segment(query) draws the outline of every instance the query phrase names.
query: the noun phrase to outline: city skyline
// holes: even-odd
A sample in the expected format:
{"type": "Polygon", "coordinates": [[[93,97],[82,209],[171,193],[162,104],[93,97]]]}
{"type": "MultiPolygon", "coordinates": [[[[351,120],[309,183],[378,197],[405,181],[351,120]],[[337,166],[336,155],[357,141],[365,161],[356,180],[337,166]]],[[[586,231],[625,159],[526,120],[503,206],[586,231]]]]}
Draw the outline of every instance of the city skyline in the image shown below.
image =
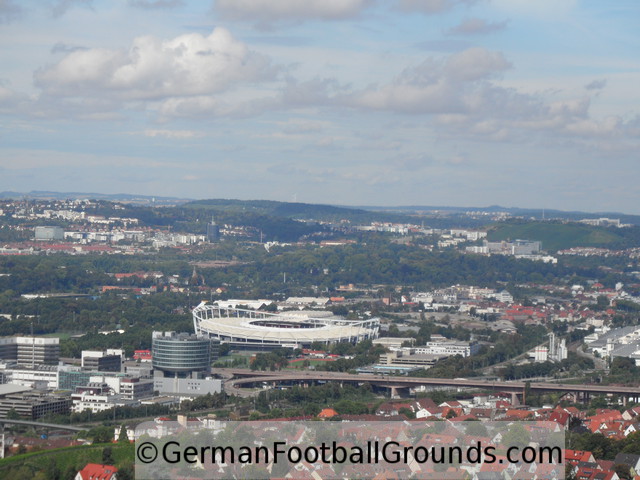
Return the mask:
{"type": "Polygon", "coordinates": [[[500,206],[638,214],[637,155],[640,121],[637,105],[640,64],[637,58],[638,37],[634,26],[640,7],[631,0],[605,4],[593,1],[457,0],[329,1],[223,0],[199,2],[176,0],[65,0],[42,2],[0,1],[0,35],[7,48],[1,53],[0,94],[0,190],[86,191],[198,198],[262,199],[348,205],[403,205],[500,206]]]}

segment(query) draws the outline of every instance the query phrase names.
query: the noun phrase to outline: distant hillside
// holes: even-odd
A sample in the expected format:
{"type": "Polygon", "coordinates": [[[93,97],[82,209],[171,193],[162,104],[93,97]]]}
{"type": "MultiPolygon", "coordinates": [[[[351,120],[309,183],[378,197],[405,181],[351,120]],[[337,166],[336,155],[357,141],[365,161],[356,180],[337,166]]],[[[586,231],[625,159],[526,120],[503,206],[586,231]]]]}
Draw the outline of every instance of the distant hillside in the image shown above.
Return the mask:
{"type": "Polygon", "coordinates": [[[0,198],[13,199],[19,199],[54,200],[81,199],[101,200],[139,205],[158,206],[163,206],[178,205],[190,201],[190,199],[186,199],[174,197],[152,196],[120,193],[122,194],[109,194],[78,192],[63,192],[41,191],[20,192],[10,191],[0,192],[0,198]]]}
{"type": "Polygon", "coordinates": [[[408,222],[412,219],[407,215],[395,213],[377,212],[362,209],[318,204],[295,203],[260,200],[209,199],[194,201],[182,205],[182,208],[205,209],[222,212],[239,214],[244,213],[251,213],[297,220],[310,219],[328,221],[339,221],[345,219],[358,222],[383,221],[398,222],[408,222]]]}
{"type": "Polygon", "coordinates": [[[546,222],[506,222],[495,225],[488,232],[488,240],[493,241],[523,239],[542,241],[542,249],[549,251],[555,251],[579,246],[584,247],[627,248],[640,245],[640,227],[633,227],[620,229],[612,227],[608,228],[596,227],[574,223],[546,222]]]}
{"type": "Polygon", "coordinates": [[[27,198],[45,200],[85,199],[102,200],[128,204],[150,206],[168,206],[188,204],[195,207],[210,208],[232,212],[251,211],[262,214],[297,219],[311,218],[325,220],[347,219],[359,222],[379,221],[404,222],[417,217],[424,220],[425,225],[435,228],[467,227],[472,228],[488,224],[489,219],[467,217],[467,212],[505,213],[531,220],[554,219],[575,220],[604,217],[620,219],[621,222],[640,226],[640,215],[632,215],[616,212],[599,212],[593,213],[547,209],[531,209],[494,205],[485,207],[475,206],[460,207],[416,205],[402,206],[335,206],[323,204],[312,204],[259,200],[214,199],[198,200],[185,198],[143,195],[123,193],[113,194],[78,192],[33,191],[28,192],[2,191],[0,198],[15,199],[27,198]]]}
{"type": "Polygon", "coordinates": [[[505,213],[531,220],[557,219],[575,221],[583,219],[595,219],[605,217],[619,219],[622,223],[640,225],[640,215],[634,215],[617,212],[598,212],[594,213],[577,211],[567,211],[551,209],[529,209],[514,207],[506,207],[495,205],[486,207],[471,206],[465,207],[437,206],[397,206],[393,207],[371,206],[366,206],[356,207],[368,210],[381,211],[411,214],[417,212],[438,212],[451,215],[462,214],[469,212],[498,213],[505,213]]]}

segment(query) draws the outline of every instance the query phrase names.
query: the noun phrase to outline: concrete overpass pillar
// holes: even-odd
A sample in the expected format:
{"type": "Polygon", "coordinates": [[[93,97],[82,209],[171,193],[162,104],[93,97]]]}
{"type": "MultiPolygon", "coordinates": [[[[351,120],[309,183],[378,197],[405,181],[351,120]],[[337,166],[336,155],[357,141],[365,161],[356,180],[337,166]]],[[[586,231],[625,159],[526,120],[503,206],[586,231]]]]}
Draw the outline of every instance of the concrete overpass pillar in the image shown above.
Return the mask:
{"type": "Polygon", "coordinates": [[[517,392],[511,392],[511,404],[514,406],[518,406],[520,405],[520,401],[517,392]]]}
{"type": "Polygon", "coordinates": [[[576,399],[580,399],[582,402],[586,404],[587,403],[590,401],[590,396],[589,392],[575,392],[574,394],[576,398],[576,399]]]}

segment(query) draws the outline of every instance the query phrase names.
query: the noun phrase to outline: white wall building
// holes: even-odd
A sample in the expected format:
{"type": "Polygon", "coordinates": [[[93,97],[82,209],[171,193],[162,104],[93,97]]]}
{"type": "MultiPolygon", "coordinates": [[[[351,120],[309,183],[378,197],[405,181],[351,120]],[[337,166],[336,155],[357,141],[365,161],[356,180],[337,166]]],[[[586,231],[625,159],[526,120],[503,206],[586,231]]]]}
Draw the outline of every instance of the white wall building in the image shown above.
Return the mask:
{"type": "Polygon", "coordinates": [[[449,340],[438,335],[433,335],[430,341],[424,345],[411,348],[415,354],[438,355],[454,356],[459,355],[466,357],[477,354],[481,346],[476,341],[467,342],[455,340],[449,340]]]}
{"type": "Polygon", "coordinates": [[[117,407],[128,406],[138,406],[140,402],[127,400],[123,399],[120,395],[100,394],[93,394],[89,392],[81,392],[83,393],[73,394],[71,396],[73,402],[72,409],[73,413],[79,413],[89,409],[93,413],[101,412],[107,410],[117,407]]]}
{"type": "Polygon", "coordinates": [[[506,290],[502,290],[502,291],[496,294],[495,295],[496,300],[503,303],[512,303],[514,299],[512,295],[506,290]]]}
{"type": "Polygon", "coordinates": [[[170,378],[155,376],[153,380],[154,384],[154,390],[157,391],[162,395],[169,395],[187,398],[191,398],[208,394],[221,393],[222,389],[222,381],[218,379],[208,378],[201,379],[195,378],[170,378]]]}
{"type": "Polygon", "coordinates": [[[34,368],[17,366],[10,366],[0,370],[5,375],[6,383],[24,386],[34,388],[44,388],[53,390],[58,387],[59,370],[58,366],[40,365],[34,368]]]}

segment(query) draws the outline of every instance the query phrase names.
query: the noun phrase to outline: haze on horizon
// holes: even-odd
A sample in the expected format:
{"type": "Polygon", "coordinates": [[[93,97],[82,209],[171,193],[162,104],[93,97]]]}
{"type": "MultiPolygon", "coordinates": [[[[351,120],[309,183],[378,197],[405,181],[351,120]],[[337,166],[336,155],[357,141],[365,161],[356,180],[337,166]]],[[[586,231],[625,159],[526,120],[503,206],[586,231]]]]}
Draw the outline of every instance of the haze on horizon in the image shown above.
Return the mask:
{"type": "Polygon", "coordinates": [[[203,2],[183,0],[0,0],[0,63],[0,191],[74,191],[204,198],[262,199],[348,205],[399,205],[504,206],[640,214],[639,157],[640,37],[637,32],[640,5],[634,0],[607,2],[567,0],[219,0],[203,2]]]}

